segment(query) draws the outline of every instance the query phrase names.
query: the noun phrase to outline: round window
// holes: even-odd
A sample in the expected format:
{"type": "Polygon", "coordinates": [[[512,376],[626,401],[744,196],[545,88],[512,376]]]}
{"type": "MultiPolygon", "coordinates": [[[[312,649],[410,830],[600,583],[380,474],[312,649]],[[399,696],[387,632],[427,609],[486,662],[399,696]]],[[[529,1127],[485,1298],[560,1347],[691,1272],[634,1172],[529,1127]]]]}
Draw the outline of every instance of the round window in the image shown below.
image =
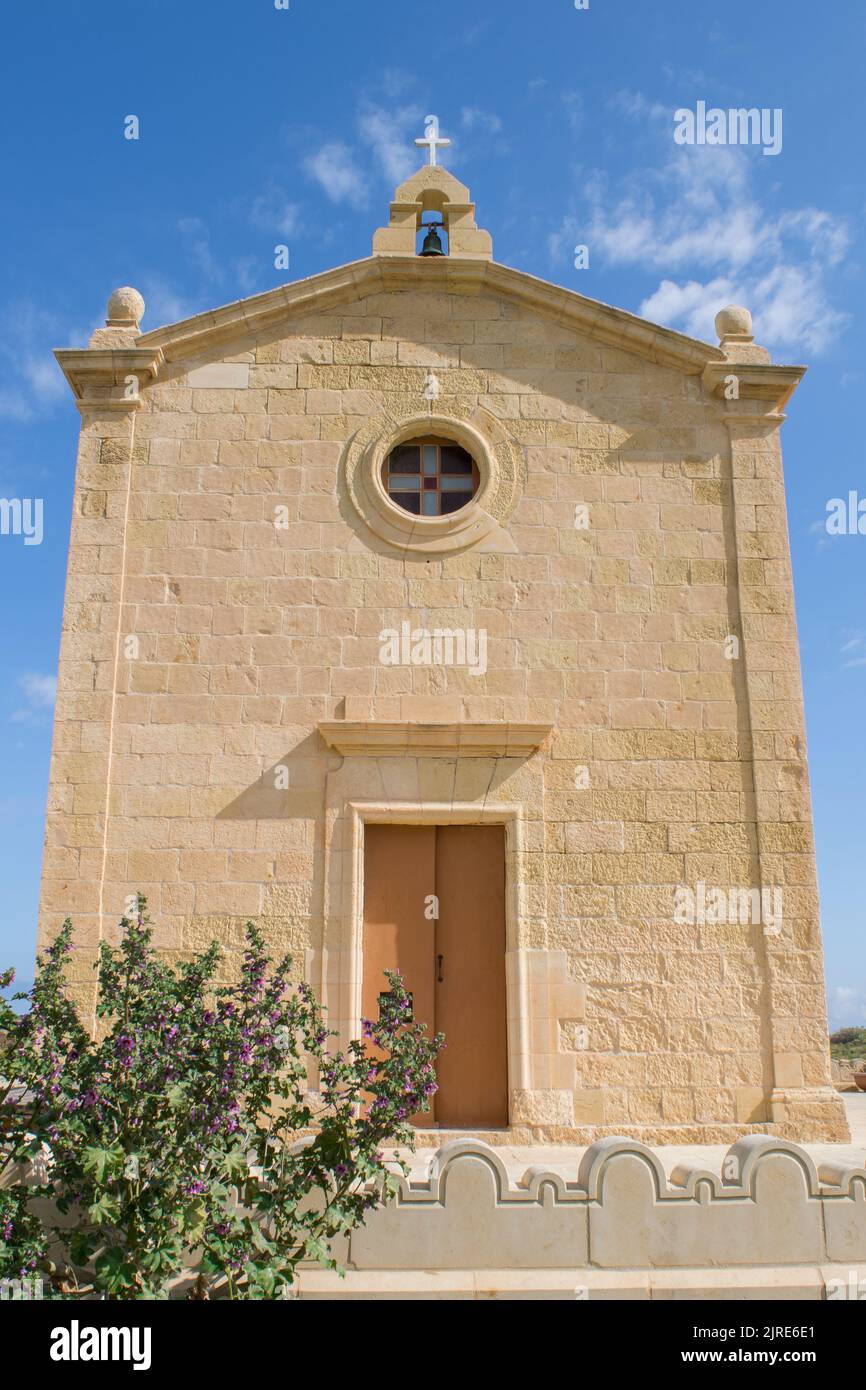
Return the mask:
{"type": "Polygon", "coordinates": [[[450,439],[431,437],[401,443],[393,449],[384,462],[383,481],[386,492],[393,502],[407,512],[426,517],[442,516],[458,511],[469,503],[479,489],[479,470],[470,453],[450,439]]]}

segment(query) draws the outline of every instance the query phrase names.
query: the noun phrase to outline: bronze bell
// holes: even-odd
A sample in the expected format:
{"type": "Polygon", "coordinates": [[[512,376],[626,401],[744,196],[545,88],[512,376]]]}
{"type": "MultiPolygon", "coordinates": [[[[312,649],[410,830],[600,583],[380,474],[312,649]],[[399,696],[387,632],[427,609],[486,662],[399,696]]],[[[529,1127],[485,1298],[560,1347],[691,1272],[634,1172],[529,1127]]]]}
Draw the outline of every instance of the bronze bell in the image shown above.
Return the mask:
{"type": "Polygon", "coordinates": [[[441,256],[445,255],[437,228],[444,224],[431,224],[424,240],[422,249],[420,253],[421,256],[441,256]]]}

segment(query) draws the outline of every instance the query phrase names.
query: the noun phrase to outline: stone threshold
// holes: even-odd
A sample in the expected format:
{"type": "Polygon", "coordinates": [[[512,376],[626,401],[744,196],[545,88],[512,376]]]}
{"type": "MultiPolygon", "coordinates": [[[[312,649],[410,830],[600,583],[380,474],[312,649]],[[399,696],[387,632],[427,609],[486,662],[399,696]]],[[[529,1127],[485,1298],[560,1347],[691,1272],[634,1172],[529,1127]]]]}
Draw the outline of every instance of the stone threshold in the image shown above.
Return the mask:
{"type": "Polygon", "coordinates": [[[823,1301],[836,1289],[849,1287],[852,1279],[866,1279],[866,1265],[819,1264],[785,1266],[643,1270],[639,1269],[605,1270],[590,1268],[550,1269],[348,1270],[343,1278],[331,1270],[303,1269],[299,1278],[299,1297],[303,1300],[463,1300],[668,1301],[716,1300],[823,1301]]]}

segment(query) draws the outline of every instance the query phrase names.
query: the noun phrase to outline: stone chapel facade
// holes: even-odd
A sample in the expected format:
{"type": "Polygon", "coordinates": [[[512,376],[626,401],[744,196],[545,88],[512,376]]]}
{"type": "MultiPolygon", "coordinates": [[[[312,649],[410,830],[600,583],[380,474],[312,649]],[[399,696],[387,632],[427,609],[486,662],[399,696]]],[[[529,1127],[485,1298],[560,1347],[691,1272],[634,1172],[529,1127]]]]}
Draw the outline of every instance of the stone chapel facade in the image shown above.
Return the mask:
{"type": "Polygon", "coordinates": [[[78,996],[90,1004],[97,942],[114,937],[131,894],[146,893],[160,948],[177,959],[218,939],[233,970],[246,919],[258,920],[276,951],[289,948],[346,1041],[377,1002],[385,965],[401,966],[421,1017],[449,1037],[432,1118],[436,1131],[483,1132],[494,1142],[584,1142],[611,1133],[657,1142],[725,1142],[754,1131],[803,1140],[847,1138],[843,1106],[830,1086],[821,944],[779,429],[803,368],[774,365],[753,340],[746,310],[720,312],[718,348],[495,263],[466,188],[441,167],[425,167],[400,187],[369,258],[143,334],[141,296],[118,290],[88,348],[57,353],[82,414],[44,860],[40,944],[71,914],[76,930],[72,971],[78,996]],[[443,222],[448,254],[418,255],[419,227],[430,213],[443,222]]]}

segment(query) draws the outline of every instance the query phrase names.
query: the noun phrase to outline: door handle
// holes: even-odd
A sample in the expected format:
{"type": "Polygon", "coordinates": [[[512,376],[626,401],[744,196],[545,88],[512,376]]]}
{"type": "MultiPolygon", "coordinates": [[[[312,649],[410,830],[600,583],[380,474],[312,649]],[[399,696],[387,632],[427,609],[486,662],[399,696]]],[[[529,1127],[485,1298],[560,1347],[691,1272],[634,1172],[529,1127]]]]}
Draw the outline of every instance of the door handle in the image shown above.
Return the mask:
{"type": "Polygon", "coordinates": [[[437,957],[438,969],[437,978],[437,982],[443,982],[444,978],[443,973],[443,969],[444,955],[440,954],[437,957]]]}

